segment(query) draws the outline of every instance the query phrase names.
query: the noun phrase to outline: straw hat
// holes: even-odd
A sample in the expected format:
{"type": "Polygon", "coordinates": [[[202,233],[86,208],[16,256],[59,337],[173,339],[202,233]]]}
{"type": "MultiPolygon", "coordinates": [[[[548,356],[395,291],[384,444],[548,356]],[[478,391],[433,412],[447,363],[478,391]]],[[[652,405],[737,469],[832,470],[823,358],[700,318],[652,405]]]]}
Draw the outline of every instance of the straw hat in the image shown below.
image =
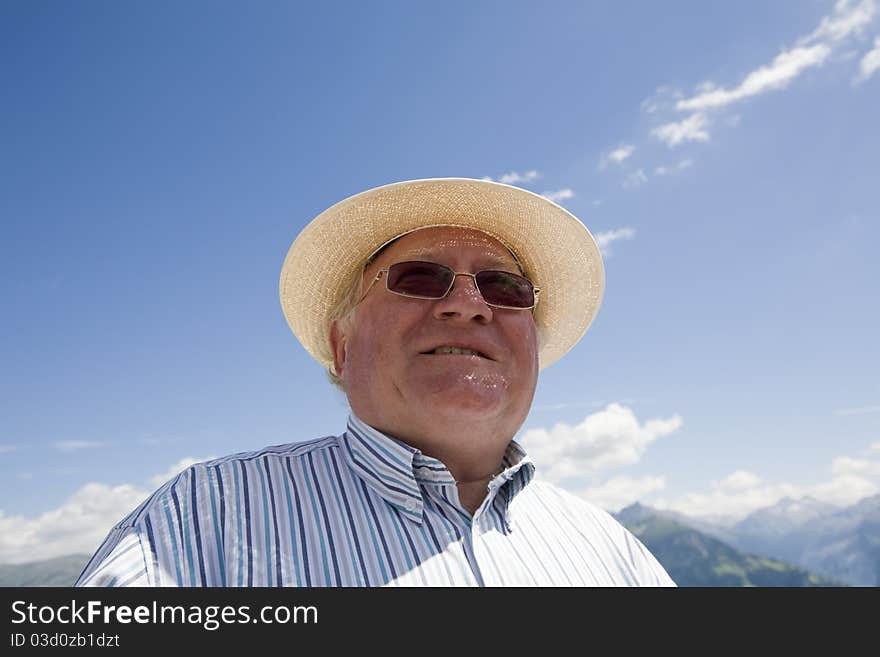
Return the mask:
{"type": "Polygon", "coordinates": [[[387,243],[404,234],[430,226],[457,226],[480,230],[505,244],[521,264],[525,275],[542,291],[534,312],[536,324],[540,327],[539,364],[541,370],[557,360],[578,342],[592,322],[600,306],[604,289],[604,267],[597,244],[585,226],[571,213],[542,196],[517,187],[489,181],[463,178],[441,178],[398,182],[361,192],[326,209],[305,227],[292,244],[283,263],[280,279],[280,300],[288,325],[307,351],[326,368],[332,364],[333,357],[329,344],[329,314],[371,255],[387,243]]]}

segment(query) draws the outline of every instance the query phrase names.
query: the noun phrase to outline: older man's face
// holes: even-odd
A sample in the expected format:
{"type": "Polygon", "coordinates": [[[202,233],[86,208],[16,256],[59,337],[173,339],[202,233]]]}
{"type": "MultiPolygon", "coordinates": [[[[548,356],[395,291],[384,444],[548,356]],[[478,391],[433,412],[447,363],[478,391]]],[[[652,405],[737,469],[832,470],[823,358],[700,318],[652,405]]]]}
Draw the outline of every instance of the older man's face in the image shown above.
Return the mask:
{"type": "MultiPolygon", "coordinates": [[[[451,430],[472,423],[495,428],[509,440],[526,418],[535,389],[538,371],[536,332],[532,311],[493,308],[484,302],[471,277],[458,276],[450,293],[441,300],[407,298],[386,291],[384,277],[375,283],[357,309],[353,323],[346,334],[334,330],[334,349],[353,411],[367,422],[394,435],[446,427],[451,430]],[[437,348],[447,346],[469,348],[483,355],[435,353],[437,348]]],[[[499,269],[520,273],[514,259],[501,243],[480,231],[450,227],[438,227],[420,230],[402,237],[385,250],[366,270],[363,281],[368,284],[380,269],[409,259],[442,263],[457,272],[474,273],[484,269],[499,269]]]]}

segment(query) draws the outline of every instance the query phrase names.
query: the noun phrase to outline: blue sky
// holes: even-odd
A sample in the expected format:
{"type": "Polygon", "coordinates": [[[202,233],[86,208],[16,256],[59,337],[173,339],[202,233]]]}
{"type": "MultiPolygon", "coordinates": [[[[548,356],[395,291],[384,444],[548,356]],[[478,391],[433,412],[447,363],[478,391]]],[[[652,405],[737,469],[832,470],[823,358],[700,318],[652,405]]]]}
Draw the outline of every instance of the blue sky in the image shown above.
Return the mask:
{"type": "Polygon", "coordinates": [[[880,439],[878,205],[880,22],[877,0],[789,0],[777,2],[453,3],[259,3],[5,2],[0,9],[0,218],[0,288],[4,298],[0,357],[0,563],[94,549],[108,529],[163,480],[190,461],[341,432],[348,407],[288,330],[277,299],[280,265],[297,232],[323,209],[358,191],[399,180],[443,176],[490,177],[546,194],[580,217],[603,246],[607,279],[604,303],[587,335],[563,360],[544,371],[520,438],[547,477],[612,511],[636,500],[696,515],[738,517],[786,496],[812,495],[842,505],[880,491],[880,439]]]}

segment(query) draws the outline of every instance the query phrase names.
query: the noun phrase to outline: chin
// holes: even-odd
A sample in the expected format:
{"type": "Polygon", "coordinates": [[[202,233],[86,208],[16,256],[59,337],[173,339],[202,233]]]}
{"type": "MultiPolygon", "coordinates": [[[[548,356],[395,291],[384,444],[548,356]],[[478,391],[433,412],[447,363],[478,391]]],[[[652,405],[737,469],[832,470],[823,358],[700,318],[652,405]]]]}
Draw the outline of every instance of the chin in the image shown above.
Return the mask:
{"type": "Polygon", "coordinates": [[[484,377],[475,379],[433,381],[432,384],[422,388],[423,394],[419,396],[424,400],[425,404],[436,408],[438,413],[461,414],[479,413],[484,415],[504,409],[509,403],[508,386],[506,381],[500,381],[493,377],[488,380],[484,377]]]}
{"type": "Polygon", "coordinates": [[[471,394],[469,395],[437,395],[429,399],[425,405],[432,407],[432,412],[449,416],[468,417],[475,415],[483,417],[496,413],[505,407],[505,399],[471,394]]]}

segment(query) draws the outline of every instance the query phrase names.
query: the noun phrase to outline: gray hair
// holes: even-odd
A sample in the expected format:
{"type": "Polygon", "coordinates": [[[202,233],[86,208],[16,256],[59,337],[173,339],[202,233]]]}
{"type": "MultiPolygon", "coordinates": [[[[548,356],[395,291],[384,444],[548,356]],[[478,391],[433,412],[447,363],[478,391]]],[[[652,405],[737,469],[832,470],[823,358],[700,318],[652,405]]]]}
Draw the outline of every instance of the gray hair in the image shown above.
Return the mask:
{"type": "MultiPolygon", "coordinates": [[[[334,320],[343,332],[347,333],[351,328],[354,322],[357,306],[362,294],[363,280],[363,272],[366,266],[358,270],[355,275],[345,288],[337,301],[330,310],[328,316],[328,324],[332,325],[334,320]]],[[[344,383],[341,377],[335,370],[335,364],[331,363],[328,369],[328,380],[341,391],[345,392],[344,383]]]]}

